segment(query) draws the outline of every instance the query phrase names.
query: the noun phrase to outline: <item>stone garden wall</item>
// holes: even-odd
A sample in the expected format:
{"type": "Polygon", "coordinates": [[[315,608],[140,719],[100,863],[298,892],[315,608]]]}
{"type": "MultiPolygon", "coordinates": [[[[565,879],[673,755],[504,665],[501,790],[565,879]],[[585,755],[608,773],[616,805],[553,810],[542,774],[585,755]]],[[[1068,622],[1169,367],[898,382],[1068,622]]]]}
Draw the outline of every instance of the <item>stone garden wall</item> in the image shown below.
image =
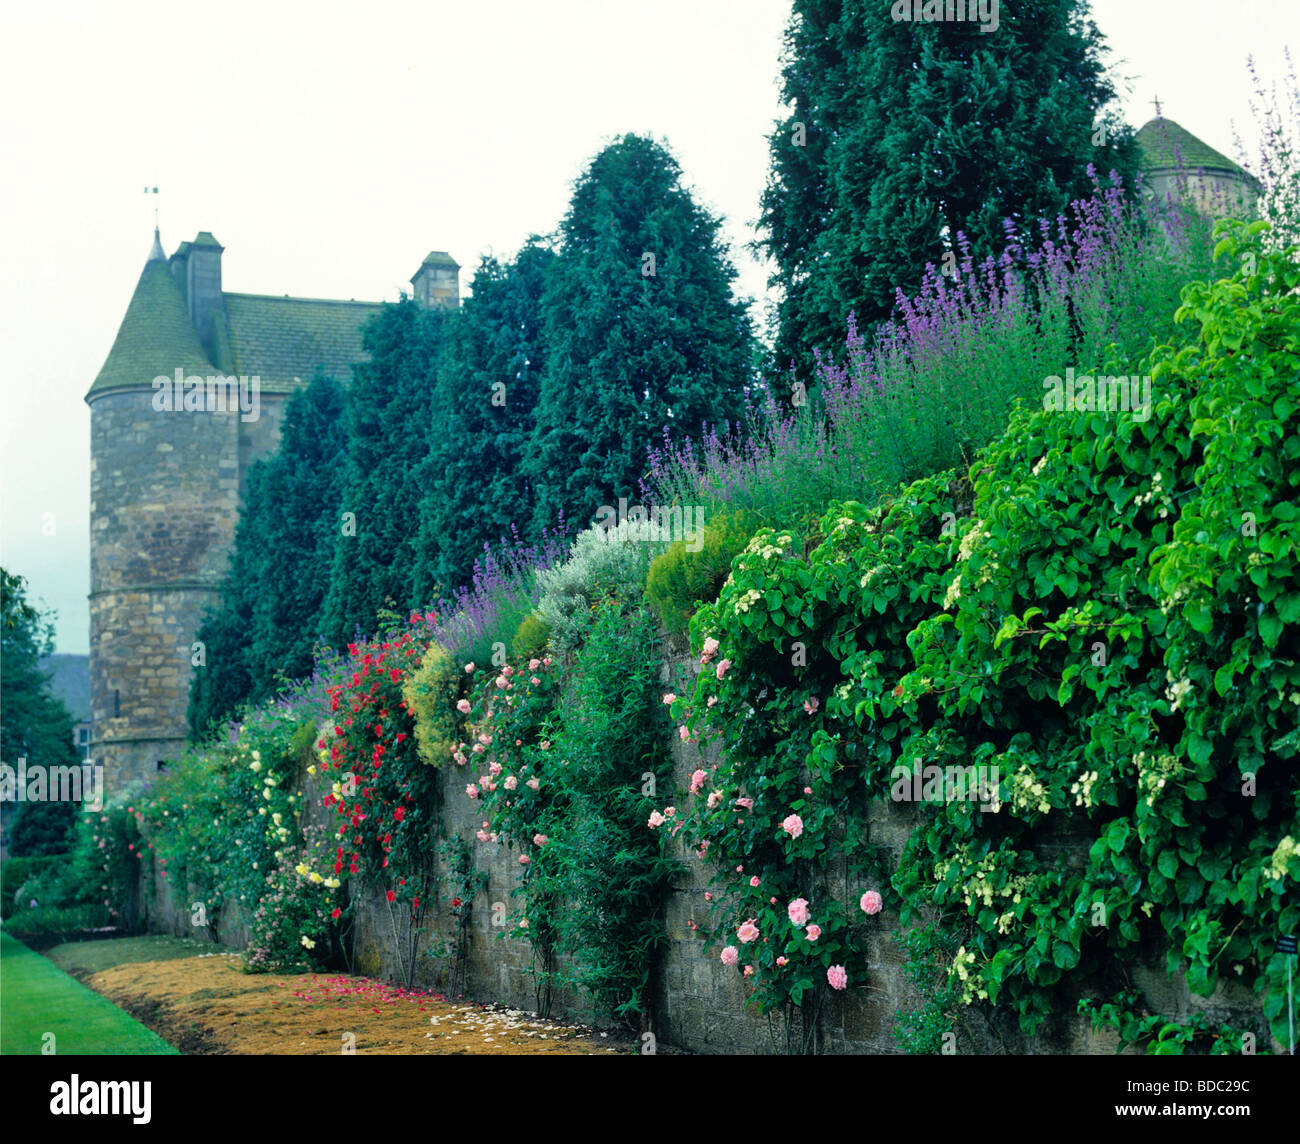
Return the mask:
{"type": "MultiPolygon", "coordinates": [[[[519,879],[518,851],[498,843],[480,843],[474,837],[483,820],[477,804],[464,796],[464,772],[452,767],[443,774],[443,824],[447,834],[470,840],[475,867],[487,875],[487,885],[474,897],[461,960],[452,955],[457,937],[445,856],[439,855],[441,898],[418,945],[414,984],[535,1012],[541,1004],[532,946],[493,924],[494,902],[512,909],[511,893],[519,879]]],[[[707,918],[707,868],[694,854],[678,848],[685,867],[665,906],[669,941],[653,977],[651,1027],[660,1043],[699,1053],[763,1053],[786,1050],[786,1032],[779,1014],[768,1020],[747,1006],[747,988],[737,970],[723,967],[717,955],[688,924],[707,918]]],[[[902,1052],[892,1033],[896,1013],[920,1007],[921,998],[901,970],[903,950],[891,937],[899,918],[886,911],[871,919],[867,929],[871,977],[865,988],[826,996],[818,1027],[819,1049],[831,1053],[891,1054],[902,1052]]],[[[1109,1030],[1096,1034],[1074,1013],[1077,996],[1062,989],[1059,1015],[1033,1040],[973,1008],[958,1034],[958,1051],[992,1053],[1112,1054],[1117,1040],[1109,1030]]],[[[1151,948],[1145,965],[1130,966],[1130,977],[1171,1020],[1182,1020],[1201,1008],[1213,1019],[1252,1024],[1268,1042],[1258,1003],[1244,987],[1223,986],[1210,998],[1193,997],[1179,978],[1171,980],[1163,971],[1161,951],[1151,948]]],[[[379,893],[366,897],[357,913],[355,940],[356,972],[397,979],[403,976],[393,932],[401,928],[379,893]]],[[[910,803],[877,804],[869,820],[872,841],[899,856],[919,813],[910,803]]],[[[177,903],[163,880],[157,878],[147,908],[147,925],[155,931],[195,936],[188,905],[177,903]]],[[[550,1016],[601,1024],[575,990],[552,988],[550,1016]]],[[[247,943],[247,932],[238,916],[229,911],[205,932],[212,938],[240,948],[247,943]]],[[[1045,836],[1041,848],[1067,863],[1081,863],[1088,843],[1078,838],[1045,836]]],[[[677,785],[683,789],[700,760],[695,748],[671,739],[677,785]]],[[[836,896],[856,901],[864,887],[840,887],[836,896]]]]}

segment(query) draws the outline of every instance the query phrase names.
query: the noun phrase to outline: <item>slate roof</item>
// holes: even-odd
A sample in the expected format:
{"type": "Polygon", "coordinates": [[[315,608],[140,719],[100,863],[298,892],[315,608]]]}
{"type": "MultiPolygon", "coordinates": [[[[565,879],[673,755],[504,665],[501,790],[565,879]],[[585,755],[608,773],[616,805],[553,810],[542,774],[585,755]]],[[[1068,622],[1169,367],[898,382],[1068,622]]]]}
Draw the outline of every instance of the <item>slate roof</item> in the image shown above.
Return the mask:
{"type": "Polygon", "coordinates": [[[156,376],[173,374],[178,367],[188,373],[211,374],[215,370],[205,353],[191,322],[186,303],[166,261],[151,258],[144,267],[107,359],[87,394],[87,398],[107,390],[128,386],[148,389],[156,376]]]}
{"type": "Polygon", "coordinates": [[[1193,135],[1174,121],[1164,118],[1157,118],[1149,121],[1137,132],[1136,139],[1139,149],[1142,168],[1147,171],[1163,168],[1181,167],[1189,173],[1201,168],[1226,171],[1249,177],[1239,165],[1193,135]]]}
{"type": "Polygon", "coordinates": [[[42,658],[39,665],[41,672],[51,675],[51,689],[78,722],[90,721],[91,715],[91,698],[89,656],[82,654],[56,653],[42,658]]]}
{"type": "Polygon", "coordinates": [[[369,358],[362,347],[361,329],[369,318],[382,310],[381,303],[322,300],[233,293],[224,293],[226,321],[217,353],[228,373],[259,377],[262,387],[289,387],[309,381],[318,368],[345,384],[350,383],[352,366],[369,358]]]}

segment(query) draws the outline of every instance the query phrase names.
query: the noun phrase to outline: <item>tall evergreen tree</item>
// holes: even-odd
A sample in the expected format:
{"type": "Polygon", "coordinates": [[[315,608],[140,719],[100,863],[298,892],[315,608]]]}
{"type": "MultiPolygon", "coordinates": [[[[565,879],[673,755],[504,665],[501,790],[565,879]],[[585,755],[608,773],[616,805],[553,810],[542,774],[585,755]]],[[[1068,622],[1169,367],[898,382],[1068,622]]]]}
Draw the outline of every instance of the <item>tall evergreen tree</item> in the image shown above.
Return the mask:
{"type": "Polygon", "coordinates": [[[241,702],[273,696],[281,679],[304,678],[313,668],[312,650],[320,629],[322,605],[332,569],[345,441],[341,430],[346,402],[345,389],[333,378],[319,376],[287,401],[278,451],[251,467],[220,608],[208,616],[197,637],[205,644],[205,665],[194,668],[189,715],[192,734],[199,738],[209,726],[230,716],[241,702]]]}
{"type": "Polygon", "coordinates": [[[324,606],[323,625],[325,636],[337,645],[351,640],[355,627],[373,631],[377,613],[390,601],[401,611],[416,602],[418,519],[424,491],[421,483],[434,430],[432,404],[445,311],[429,310],[410,298],[387,306],[366,327],[363,344],[371,360],[356,367],[348,395],[346,422],[347,455],[341,489],[331,576],[324,606]]]}
{"type": "MultiPolygon", "coordinates": [[[[77,766],[81,761],[73,741],[74,719],[52,689],[50,675],[42,670],[40,660],[53,652],[53,617],[29,600],[26,580],[0,567],[0,713],[0,760],[14,768],[23,757],[29,766],[56,767],[77,766]]],[[[75,820],[77,806],[65,801],[23,802],[12,817],[8,846],[13,857],[59,854],[68,849],[67,835],[75,820]]]]}
{"type": "MultiPolygon", "coordinates": [[[[1109,107],[1115,91],[1101,64],[1102,37],[1088,15],[1088,0],[1032,0],[1000,6],[997,30],[982,31],[979,22],[918,22],[893,16],[916,13],[912,0],[796,0],[787,35],[782,90],[791,110],[770,136],[771,165],[762,203],[763,247],[777,265],[770,282],[782,291],[774,366],[809,379],[816,350],[840,351],[850,310],[865,327],[890,315],[898,288],[908,295],[919,287],[927,262],[941,268],[952,251],[960,274],[963,256],[955,237],[963,232],[976,262],[1005,246],[1004,218],[1022,231],[1041,217],[1055,217],[1073,198],[1090,194],[1089,163],[1104,178],[1112,168],[1129,181],[1137,166],[1132,133],[1109,107]]],[[[921,12],[945,10],[928,3],[921,12]]]]}
{"type": "Polygon", "coordinates": [[[534,236],[508,264],[486,255],[474,275],[471,295],[447,322],[434,404],[437,425],[427,463],[426,496],[420,516],[421,570],[416,582],[417,600],[427,602],[469,582],[475,560],[484,548],[518,531],[523,539],[531,539],[532,492],[521,468],[525,445],[531,431],[545,359],[541,305],[547,274],[557,256],[534,236]]]}
{"type": "Polygon", "coordinates": [[[662,144],[629,134],[602,149],[579,180],[561,228],[559,256],[549,276],[543,303],[546,372],[542,379],[535,427],[526,449],[525,471],[534,491],[534,529],[554,527],[560,517],[582,526],[603,503],[613,505],[620,496],[634,497],[647,465],[646,448],[659,441],[665,426],[685,434],[738,415],[751,368],[752,340],[746,308],[730,292],[735,273],[719,233],[720,221],[696,204],[682,184],[678,165],[662,144]]]}

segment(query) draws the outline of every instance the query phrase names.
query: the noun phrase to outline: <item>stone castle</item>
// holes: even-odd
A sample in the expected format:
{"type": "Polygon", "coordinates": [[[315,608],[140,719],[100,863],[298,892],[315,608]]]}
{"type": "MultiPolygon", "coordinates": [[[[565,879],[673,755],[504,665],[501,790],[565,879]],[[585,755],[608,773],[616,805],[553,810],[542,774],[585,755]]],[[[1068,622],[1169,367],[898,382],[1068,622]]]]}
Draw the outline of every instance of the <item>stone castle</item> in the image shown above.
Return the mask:
{"type": "MultiPolygon", "coordinates": [[[[229,293],[222,290],[222,246],[206,231],[166,257],[155,229],[154,243],[108,358],[85,398],[91,409],[91,562],[90,631],[91,757],[103,764],[108,793],[157,773],[185,744],[193,641],[204,614],[219,596],[249,466],[276,448],[286,398],[320,370],[348,383],[352,365],[364,360],[360,329],[381,304],[229,293]],[[255,420],[234,404],[218,410],[158,409],[154,381],[178,376],[258,378],[260,400],[255,420]]],[[[1190,196],[1208,213],[1221,213],[1226,201],[1252,204],[1258,188],[1247,172],[1170,120],[1157,117],[1137,132],[1148,196],[1190,196]]],[[[458,265],[446,252],[432,252],[411,279],[414,297],[426,307],[459,305],[458,265]]]]}
{"type": "MultiPolygon", "coordinates": [[[[186,713],[192,670],[192,643],[205,613],[218,599],[249,467],[277,447],[286,399],[319,371],[348,383],[353,365],[366,359],[360,329],[382,304],[232,293],[222,290],[222,246],[206,231],[166,257],[156,227],[153,245],[106,361],[85,398],[91,410],[90,525],[90,655],[91,757],[102,765],[109,793],[156,774],[181,751],[188,733],[186,713]],[[187,393],[206,397],[227,378],[256,386],[255,413],[221,400],[198,408],[158,400],[179,376],[187,393]]],[[[411,280],[414,297],[427,307],[459,305],[458,265],[445,251],[430,252],[411,280]]]]}

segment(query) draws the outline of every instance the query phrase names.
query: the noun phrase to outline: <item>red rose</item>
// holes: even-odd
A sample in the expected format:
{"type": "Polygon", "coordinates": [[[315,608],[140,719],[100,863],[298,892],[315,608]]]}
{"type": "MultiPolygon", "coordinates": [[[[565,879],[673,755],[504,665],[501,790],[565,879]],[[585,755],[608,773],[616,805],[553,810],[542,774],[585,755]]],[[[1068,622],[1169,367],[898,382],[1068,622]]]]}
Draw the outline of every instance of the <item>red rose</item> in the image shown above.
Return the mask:
{"type": "Polygon", "coordinates": [[[386,895],[387,900],[390,904],[396,900],[396,896],[395,891],[389,890],[386,895]]]}
{"type": "Polygon", "coordinates": [[[337,919],[341,916],[342,910],[336,907],[332,912],[332,918],[337,919]]]}

